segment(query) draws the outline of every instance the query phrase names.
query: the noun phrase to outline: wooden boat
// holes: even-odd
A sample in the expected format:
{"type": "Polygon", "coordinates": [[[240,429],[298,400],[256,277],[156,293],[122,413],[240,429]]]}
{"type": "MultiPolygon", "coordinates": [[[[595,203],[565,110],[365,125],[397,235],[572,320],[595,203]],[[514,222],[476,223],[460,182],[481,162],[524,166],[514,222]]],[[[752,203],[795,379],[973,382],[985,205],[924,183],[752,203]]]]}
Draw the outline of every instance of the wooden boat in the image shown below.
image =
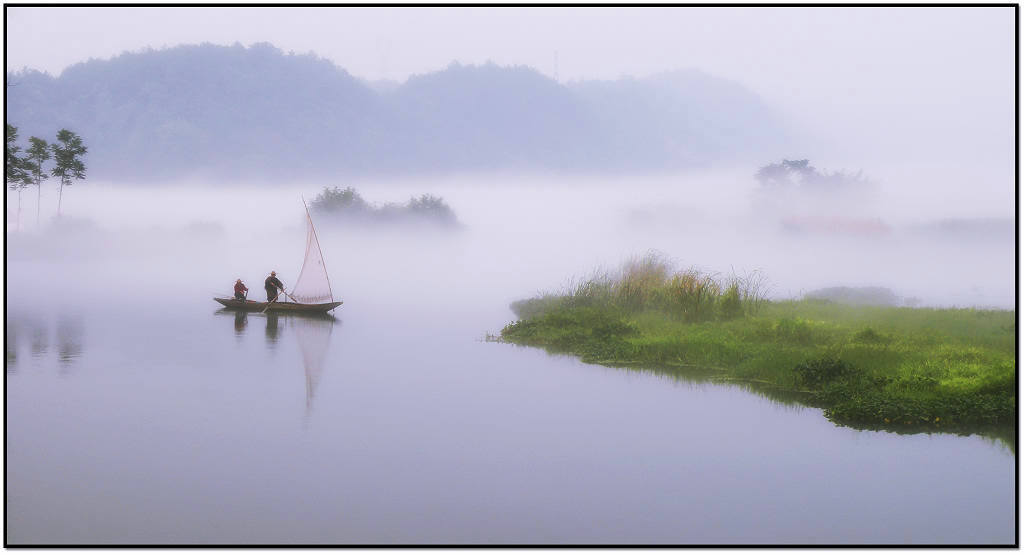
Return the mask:
{"type": "Polygon", "coordinates": [[[339,301],[324,303],[300,303],[284,301],[278,301],[270,303],[254,301],[250,300],[242,301],[232,298],[224,298],[214,297],[214,300],[228,308],[247,311],[282,311],[295,312],[324,313],[340,306],[343,302],[339,301]]]}
{"type": "Polygon", "coordinates": [[[240,301],[232,297],[214,297],[214,300],[227,308],[246,311],[267,311],[301,313],[325,313],[338,307],[343,303],[334,299],[324,260],[315,229],[307,205],[307,234],[304,260],[291,293],[282,290],[279,300],[272,302],[261,302],[248,300],[240,301]]]}

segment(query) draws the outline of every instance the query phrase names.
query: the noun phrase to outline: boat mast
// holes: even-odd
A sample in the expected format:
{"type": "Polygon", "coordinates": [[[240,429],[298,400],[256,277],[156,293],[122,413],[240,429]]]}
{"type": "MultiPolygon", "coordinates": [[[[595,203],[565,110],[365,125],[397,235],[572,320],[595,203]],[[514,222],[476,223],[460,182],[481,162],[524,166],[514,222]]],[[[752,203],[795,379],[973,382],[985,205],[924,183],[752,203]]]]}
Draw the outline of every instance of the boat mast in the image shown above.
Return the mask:
{"type": "Polygon", "coordinates": [[[329,293],[331,297],[331,302],[334,302],[333,297],[333,292],[330,283],[329,275],[327,271],[325,262],[322,254],[322,250],[320,247],[319,240],[308,209],[303,197],[300,196],[307,214],[307,218],[314,235],[321,261],[324,261],[323,269],[328,285],[329,293]]]}

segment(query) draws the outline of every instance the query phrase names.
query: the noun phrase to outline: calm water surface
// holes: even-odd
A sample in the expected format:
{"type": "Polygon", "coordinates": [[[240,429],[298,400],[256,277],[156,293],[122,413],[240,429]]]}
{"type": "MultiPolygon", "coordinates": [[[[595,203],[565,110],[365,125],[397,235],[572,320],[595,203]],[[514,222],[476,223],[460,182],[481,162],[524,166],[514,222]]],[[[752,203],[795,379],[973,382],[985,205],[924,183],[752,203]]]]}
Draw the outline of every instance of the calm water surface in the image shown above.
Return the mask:
{"type": "MultiPolygon", "coordinates": [[[[735,386],[704,384],[581,363],[572,358],[483,340],[513,318],[507,302],[589,269],[593,254],[568,248],[556,233],[536,236],[552,248],[516,252],[523,231],[442,240],[429,238],[397,250],[394,236],[380,241],[322,234],[337,293],[346,302],[331,320],[223,312],[210,298],[244,276],[257,298],[270,259],[288,284],[301,258],[302,230],[297,224],[276,243],[266,242],[276,228],[235,243],[217,238],[140,255],[107,240],[85,253],[8,258],[6,401],[7,541],[11,544],[54,543],[674,543],[934,543],[1007,544],[1015,541],[1015,454],[1000,441],[978,436],[900,435],[835,427],[816,409],[780,403],[735,386]]],[[[621,254],[639,252],[629,243],[621,254]]]]}
{"type": "Polygon", "coordinates": [[[536,350],[478,341],[487,319],[475,320],[480,326],[436,326],[439,314],[384,306],[344,306],[335,321],[218,312],[211,303],[184,302],[173,311],[100,307],[51,318],[10,309],[7,374],[7,519],[9,543],[293,543],[471,542],[786,543],[816,542],[1009,543],[1014,540],[1014,455],[1004,446],[987,438],[862,432],[833,426],[815,409],[786,406],[733,387],[681,382],[650,375],[589,365],[536,350]]]}

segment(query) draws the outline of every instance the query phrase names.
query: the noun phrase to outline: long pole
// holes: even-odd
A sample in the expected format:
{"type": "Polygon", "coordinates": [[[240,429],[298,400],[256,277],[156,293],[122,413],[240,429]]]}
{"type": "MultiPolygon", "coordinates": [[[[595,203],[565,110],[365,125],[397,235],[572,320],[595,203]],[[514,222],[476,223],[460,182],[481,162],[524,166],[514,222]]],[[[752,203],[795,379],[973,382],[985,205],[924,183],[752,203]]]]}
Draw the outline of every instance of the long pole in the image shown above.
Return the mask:
{"type": "MultiPolygon", "coordinates": [[[[279,297],[284,290],[283,289],[278,291],[278,292],[272,300],[268,301],[267,306],[261,312],[261,314],[266,312],[270,307],[272,303],[276,302],[279,297]]],[[[283,281],[282,284],[283,286],[283,281]]]]}
{"type": "Polygon", "coordinates": [[[277,300],[280,295],[280,291],[274,298],[273,300],[269,301],[268,301],[267,305],[261,312],[261,314],[266,313],[266,312],[270,307],[272,303],[277,301],[277,300]]]}
{"type": "MultiPolygon", "coordinates": [[[[281,289],[275,296],[273,300],[267,302],[267,306],[261,312],[261,314],[266,312],[270,307],[272,303],[276,302],[282,293],[287,297],[292,299],[293,301],[298,302],[285,291],[285,289],[281,289]]],[[[283,281],[282,284],[283,286],[283,281]]]]}

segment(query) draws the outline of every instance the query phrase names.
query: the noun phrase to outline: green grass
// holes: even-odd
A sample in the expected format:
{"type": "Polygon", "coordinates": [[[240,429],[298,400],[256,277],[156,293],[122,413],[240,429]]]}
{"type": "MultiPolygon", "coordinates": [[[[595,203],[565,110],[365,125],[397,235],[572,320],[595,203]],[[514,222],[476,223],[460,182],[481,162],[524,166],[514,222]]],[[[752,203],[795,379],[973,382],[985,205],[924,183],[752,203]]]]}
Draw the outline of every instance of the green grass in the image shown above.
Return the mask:
{"type": "Polygon", "coordinates": [[[862,428],[907,431],[935,430],[969,432],[1015,425],[1016,388],[1015,311],[852,306],[817,300],[769,302],[751,293],[751,287],[738,280],[722,284],[693,270],[674,275],[649,264],[625,265],[624,275],[632,279],[592,279],[576,284],[563,294],[550,294],[512,304],[520,319],[501,330],[502,340],[577,355],[584,361],[616,366],[644,367],[679,375],[696,373],[713,379],[754,383],[825,409],[825,415],[836,423],[862,428]],[[690,291],[673,298],[672,290],[690,291]]]}

